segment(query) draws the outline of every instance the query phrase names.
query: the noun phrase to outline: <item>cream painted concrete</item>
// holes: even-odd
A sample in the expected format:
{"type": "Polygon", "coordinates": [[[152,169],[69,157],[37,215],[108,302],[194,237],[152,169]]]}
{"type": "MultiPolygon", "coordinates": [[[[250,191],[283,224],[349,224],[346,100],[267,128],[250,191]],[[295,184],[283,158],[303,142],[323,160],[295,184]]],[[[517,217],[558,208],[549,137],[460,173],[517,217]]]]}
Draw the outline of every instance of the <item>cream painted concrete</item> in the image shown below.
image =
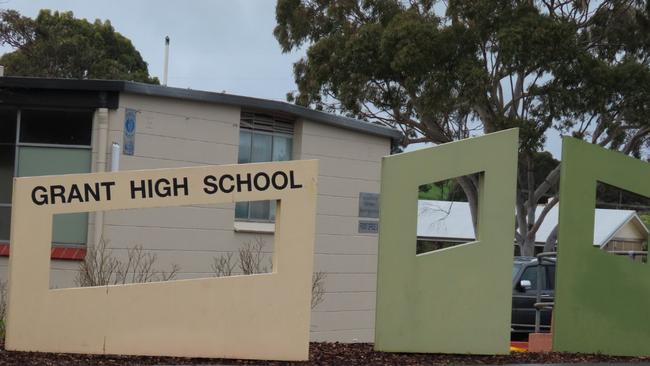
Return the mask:
{"type": "MultiPolygon", "coordinates": [[[[374,305],[349,307],[350,293],[375,294],[377,234],[358,234],[358,198],[360,192],[379,193],[380,158],[390,154],[390,139],[300,119],[294,122],[293,159],[319,159],[320,165],[317,204],[317,232],[314,262],[317,268],[326,272],[325,287],[327,300],[313,310],[312,340],[352,342],[369,342],[373,340],[373,326],[362,320],[374,317],[374,305]],[[349,320],[347,327],[337,328],[336,313],[349,320]]],[[[119,109],[109,111],[109,130],[107,143],[122,143],[125,108],[138,110],[135,140],[135,154],[131,156],[120,155],[120,171],[157,168],[176,168],[207,165],[233,164],[237,162],[241,110],[237,107],[121,93],[119,109]]],[[[156,269],[167,271],[174,264],[180,266],[177,279],[214,277],[211,267],[213,258],[230,252],[236,254],[244,243],[260,238],[265,241],[264,254],[270,258],[274,251],[274,234],[235,231],[234,203],[221,203],[109,211],[105,213],[103,236],[117,259],[126,259],[126,249],[138,245],[157,257],[156,269]]],[[[51,272],[52,288],[73,287],[78,262],[66,262],[67,270],[51,272]]],[[[93,159],[97,157],[97,128],[93,132],[93,159]]],[[[93,237],[93,215],[89,216],[89,238],[93,237]]],[[[0,267],[7,260],[0,258],[0,267]]]]}
{"type": "MultiPolygon", "coordinates": [[[[73,283],[78,271],[79,266],[79,262],[66,260],[51,260],[50,271],[50,289],[54,289],[70,287],[70,284],[73,283]]],[[[0,258],[0,279],[5,280],[8,278],[8,274],[9,258],[2,257],[4,258],[0,258]]]]}
{"type": "MultiPolygon", "coordinates": [[[[9,350],[109,354],[154,355],[291,360],[307,360],[310,323],[311,280],[313,261],[318,161],[291,161],[270,163],[55,176],[16,178],[14,182],[11,253],[9,268],[9,297],[5,346],[9,350]],[[96,287],[50,290],[50,249],[52,214],[63,213],[220,203],[264,199],[279,200],[276,222],[276,243],[271,274],[96,287]],[[291,189],[209,194],[203,190],[203,178],[207,175],[241,174],[263,172],[269,174],[279,171],[295,171],[296,181],[303,186],[291,189]],[[38,205],[32,202],[34,187],[41,186],[62,185],[68,189],[74,184],[94,183],[100,181],[113,181],[112,199],[93,202],[79,202],[38,205]],[[131,199],[129,185],[131,180],[168,178],[187,177],[189,195],[131,199]]],[[[364,300],[366,306],[374,302],[374,298],[364,300]]],[[[358,302],[349,298],[350,308],[358,302]]]]}

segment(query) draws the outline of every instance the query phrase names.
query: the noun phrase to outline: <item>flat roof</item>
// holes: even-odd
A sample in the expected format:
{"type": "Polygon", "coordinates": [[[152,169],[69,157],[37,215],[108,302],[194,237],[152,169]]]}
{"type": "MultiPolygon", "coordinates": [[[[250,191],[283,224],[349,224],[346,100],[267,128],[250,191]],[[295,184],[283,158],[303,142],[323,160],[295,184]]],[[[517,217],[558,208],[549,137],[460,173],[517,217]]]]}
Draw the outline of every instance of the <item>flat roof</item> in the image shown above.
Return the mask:
{"type": "MultiPolygon", "coordinates": [[[[11,77],[0,77],[0,88],[17,89],[32,89],[44,91],[54,91],[114,93],[128,93],[159,97],[163,97],[202,102],[238,106],[247,109],[264,112],[280,112],[317,122],[359,132],[391,138],[396,141],[401,140],[403,136],[401,132],[395,129],[356,119],[315,110],[285,102],[221,93],[179,88],[128,81],[114,80],[92,80],[25,77],[11,77]]],[[[105,107],[117,108],[116,100],[105,107]]],[[[1,98],[0,103],[6,103],[5,99],[1,98]]],[[[102,99],[101,95],[96,99],[102,99]]]]}

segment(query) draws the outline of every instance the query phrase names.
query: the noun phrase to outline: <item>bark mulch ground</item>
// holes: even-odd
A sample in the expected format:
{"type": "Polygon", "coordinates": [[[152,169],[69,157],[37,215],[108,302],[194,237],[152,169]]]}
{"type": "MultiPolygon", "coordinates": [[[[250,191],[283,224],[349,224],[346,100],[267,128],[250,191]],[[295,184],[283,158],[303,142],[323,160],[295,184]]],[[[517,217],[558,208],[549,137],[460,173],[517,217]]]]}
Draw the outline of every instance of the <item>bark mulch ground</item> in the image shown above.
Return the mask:
{"type": "Polygon", "coordinates": [[[0,365],[22,365],[26,366],[39,365],[98,365],[102,366],[113,365],[270,365],[414,365],[445,365],[452,364],[457,365],[510,364],[533,363],[629,363],[650,362],[650,357],[616,357],[593,354],[539,353],[512,353],[508,355],[496,356],[451,355],[439,354],[415,354],[375,352],[370,344],[312,343],[310,347],[310,360],[305,362],[250,361],[240,360],[177,358],[171,357],[109,356],[44,353],[6,351],[2,344],[0,351],[0,365]]]}

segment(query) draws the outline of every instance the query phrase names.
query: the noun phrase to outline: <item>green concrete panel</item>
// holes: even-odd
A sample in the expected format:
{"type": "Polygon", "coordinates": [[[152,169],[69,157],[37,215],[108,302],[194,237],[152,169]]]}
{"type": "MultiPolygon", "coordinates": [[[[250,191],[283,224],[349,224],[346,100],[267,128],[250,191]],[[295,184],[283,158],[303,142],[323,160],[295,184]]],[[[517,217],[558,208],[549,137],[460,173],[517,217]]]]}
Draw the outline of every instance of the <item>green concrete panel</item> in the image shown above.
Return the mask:
{"type": "Polygon", "coordinates": [[[475,138],[450,143],[426,149],[384,157],[382,164],[375,347],[379,351],[406,352],[497,354],[508,354],[510,331],[515,198],[518,142],[518,130],[512,129],[475,138]],[[478,241],[427,253],[416,255],[416,238],[418,186],[483,171],[480,183],[478,241]]]}
{"type": "Polygon", "coordinates": [[[650,164],[573,138],[563,138],[560,190],[560,220],[557,267],[556,272],[556,306],[553,313],[553,347],[555,351],[571,352],[600,353],[614,355],[650,355],[650,268],[647,264],[634,262],[624,256],[616,256],[593,247],[594,215],[597,182],[601,182],[645,196],[650,196],[650,164]]]}

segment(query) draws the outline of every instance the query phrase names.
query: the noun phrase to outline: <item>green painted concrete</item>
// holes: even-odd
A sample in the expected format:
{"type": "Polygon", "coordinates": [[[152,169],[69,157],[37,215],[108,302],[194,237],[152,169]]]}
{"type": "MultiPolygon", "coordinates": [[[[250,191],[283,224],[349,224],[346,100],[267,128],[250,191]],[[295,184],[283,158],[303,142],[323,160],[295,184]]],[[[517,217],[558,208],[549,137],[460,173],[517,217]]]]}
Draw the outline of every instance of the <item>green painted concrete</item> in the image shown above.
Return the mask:
{"type": "Polygon", "coordinates": [[[593,247],[594,213],[596,194],[596,185],[598,181],[645,196],[650,196],[650,164],[573,138],[563,138],[560,190],[560,220],[557,267],[556,272],[556,305],[553,315],[553,347],[554,351],[600,353],[614,355],[650,355],[650,268],[647,264],[632,262],[629,258],[613,255],[593,247]]]}
{"type": "Polygon", "coordinates": [[[407,352],[499,354],[508,353],[510,330],[515,197],[518,139],[518,130],[512,129],[480,137],[450,143],[422,150],[385,157],[382,162],[382,169],[375,347],[378,351],[407,352]],[[484,171],[480,184],[478,241],[416,256],[416,238],[418,185],[484,171]]]}

